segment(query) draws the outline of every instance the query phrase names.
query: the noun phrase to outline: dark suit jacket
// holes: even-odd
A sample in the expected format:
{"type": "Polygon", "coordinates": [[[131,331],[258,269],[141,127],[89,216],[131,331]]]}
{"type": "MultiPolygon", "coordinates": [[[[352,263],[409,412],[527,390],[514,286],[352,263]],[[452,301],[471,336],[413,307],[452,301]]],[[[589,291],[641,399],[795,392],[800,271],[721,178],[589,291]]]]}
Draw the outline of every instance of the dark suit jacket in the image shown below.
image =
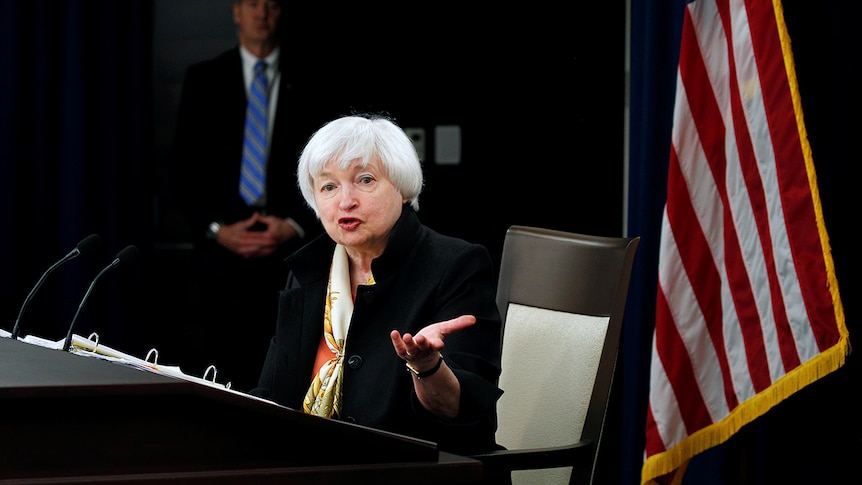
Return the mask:
{"type": "MultiPolygon", "coordinates": [[[[494,404],[502,393],[496,385],[500,370],[501,319],[495,303],[495,278],[490,255],[484,247],[439,234],[422,225],[409,205],[405,205],[384,253],[371,264],[376,285],[359,287],[347,338],[343,382],[343,420],[435,442],[443,449],[464,453],[495,448],[496,413],[494,404]],[[477,319],[476,324],[447,337],[442,354],[461,383],[461,417],[454,423],[443,423],[422,409],[413,391],[412,378],[393,349],[389,334],[393,329],[414,334],[426,325],[463,315],[472,313],[477,319]]],[[[290,257],[289,288],[281,294],[276,334],[271,344],[259,385],[252,393],[300,410],[304,396],[311,381],[312,369],[323,328],[324,301],[334,244],[325,234],[290,257]]]]}
{"type": "MultiPolygon", "coordinates": [[[[246,107],[246,95],[238,46],[215,58],[192,65],[187,70],[183,85],[177,120],[177,129],[172,152],[173,181],[172,193],[189,226],[194,242],[203,243],[209,222],[218,221],[231,223],[251,215],[252,211],[239,196],[238,188],[246,107]]],[[[312,235],[321,233],[320,225],[300,195],[295,176],[296,163],[306,141],[322,124],[340,114],[329,102],[331,97],[315,91],[316,87],[303,81],[299,72],[302,67],[294,64],[282,48],[280,63],[281,71],[279,94],[267,168],[267,212],[282,217],[292,217],[312,235]]]]}

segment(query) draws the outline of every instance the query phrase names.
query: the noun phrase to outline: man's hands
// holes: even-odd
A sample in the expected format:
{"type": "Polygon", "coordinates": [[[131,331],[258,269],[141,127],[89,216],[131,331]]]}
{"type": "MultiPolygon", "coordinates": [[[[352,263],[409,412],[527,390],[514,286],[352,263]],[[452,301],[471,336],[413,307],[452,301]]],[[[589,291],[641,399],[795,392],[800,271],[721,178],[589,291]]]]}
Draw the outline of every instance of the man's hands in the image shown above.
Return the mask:
{"type": "Polygon", "coordinates": [[[256,211],[252,216],[247,219],[238,221],[232,224],[223,224],[216,236],[216,242],[236,254],[245,258],[265,257],[272,254],[283,244],[290,239],[297,236],[298,232],[295,226],[286,220],[276,216],[268,215],[262,215],[256,211]],[[263,230],[250,230],[257,224],[263,224],[263,230]]]}

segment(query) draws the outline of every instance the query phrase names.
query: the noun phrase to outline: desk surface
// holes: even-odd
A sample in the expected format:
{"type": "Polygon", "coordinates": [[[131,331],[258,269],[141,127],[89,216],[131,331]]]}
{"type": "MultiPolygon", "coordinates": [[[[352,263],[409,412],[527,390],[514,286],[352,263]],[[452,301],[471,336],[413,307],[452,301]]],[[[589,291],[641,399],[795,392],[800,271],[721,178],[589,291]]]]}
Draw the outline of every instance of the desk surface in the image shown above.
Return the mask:
{"type": "Polygon", "coordinates": [[[481,462],[438,451],[433,443],[333,420],[316,417],[230,391],[129,367],[121,364],[45,348],[0,337],[0,407],[4,421],[0,443],[0,483],[139,483],[154,480],[167,483],[396,483],[481,483],[481,462]],[[345,453],[327,456],[325,460],[309,450],[332,447],[332,443],[341,443],[345,453]]]}

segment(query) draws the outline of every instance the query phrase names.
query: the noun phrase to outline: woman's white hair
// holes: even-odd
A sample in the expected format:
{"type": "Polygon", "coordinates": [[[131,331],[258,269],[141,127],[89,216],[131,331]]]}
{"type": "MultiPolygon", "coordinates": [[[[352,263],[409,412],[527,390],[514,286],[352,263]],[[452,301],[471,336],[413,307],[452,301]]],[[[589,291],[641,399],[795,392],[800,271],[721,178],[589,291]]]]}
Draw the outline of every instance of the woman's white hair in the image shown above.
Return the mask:
{"type": "Polygon", "coordinates": [[[414,210],[419,210],[418,198],[423,186],[423,174],[421,164],[413,143],[403,130],[392,121],[382,116],[345,116],[331,121],[324,125],[311,137],[300,155],[297,172],[298,184],[302,194],[310,208],[319,216],[314,197],[313,177],[322,172],[328,163],[337,162],[340,169],[345,169],[356,161],[363,168],[372,160],[377,159],[403,198],[408,199],[414,210]]]}

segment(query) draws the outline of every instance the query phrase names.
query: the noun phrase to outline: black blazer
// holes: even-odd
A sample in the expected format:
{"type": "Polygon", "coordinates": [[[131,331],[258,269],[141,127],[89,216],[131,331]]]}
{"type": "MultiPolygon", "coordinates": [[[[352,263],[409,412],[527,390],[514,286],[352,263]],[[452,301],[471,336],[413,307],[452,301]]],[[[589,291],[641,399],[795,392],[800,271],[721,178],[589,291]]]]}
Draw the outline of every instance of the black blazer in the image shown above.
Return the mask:
{"type": "MultiPolygon", "coordinates": [[[[177,118],[177,128],[171,156],[173,171],[171,191],[178,208],[186,219],[195,242],[203,242],[209,222],[220,221],[231,223],[250,216],[252,211],[239,196],[238,188],[246,107],[246,98],[240,53],[238,46],[215,58],[192,65],[186,71],[177,118]]],[[[278,103],[267,168],[267,212],[284,218],[291,217],[301,224],[312,236],[322,232],[320,225],[302,198],[296,183],[295,173],[298,157],[306,141],[324,123],[340,114],[330,101],[332,97],[318,91],[315,85],[303,82],[299,66],[292,63],[283,48],[279,62],[281,70],[278,103]]]]}
{"type": "MultiPolygon", "coordinates": [[[[347,339],[343,381],[343,420],[435,442],[443,449],[464,453],[495,448],[496,402],[503,392],[495,385],[500,372],[501,319],[495,301],[495,278],[490,255],[484,247],[439,234],[422,225],[412,208],[405,205],[384,253],[371,264],[376,285],[359,287],[347,339]],[[461,383],[460,419],[453,423],[444,423],[422,409],[413,390],[412,378],[393,349],[389,334],[392,329],[415,334],[426,325],[463,315],[472,313],[478,319],[475,325],[447,337],[442,355],[461,383]]],[[[272,341],[258,387],[251,393],[300,410],[303,399],[311,381],[312,369],[323,328],[324,301],[334,244],[328,236],[323,235],[290,257],[286,262],[291,270],[288,287],[280,296],[276,335],[272,341]]]]}

